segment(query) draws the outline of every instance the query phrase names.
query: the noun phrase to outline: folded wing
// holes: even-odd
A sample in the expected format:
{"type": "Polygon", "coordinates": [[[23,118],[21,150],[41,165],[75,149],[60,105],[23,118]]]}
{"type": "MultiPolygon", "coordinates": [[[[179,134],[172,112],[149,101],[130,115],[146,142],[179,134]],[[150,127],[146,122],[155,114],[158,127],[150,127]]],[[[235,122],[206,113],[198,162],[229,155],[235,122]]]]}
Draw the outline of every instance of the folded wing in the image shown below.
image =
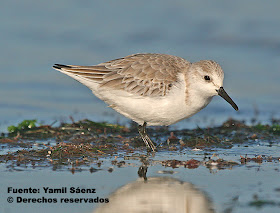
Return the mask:
{"type": "Polygon", "coordinates": [[[75,76],[75,78],[79,77],[99,84],[100,88],[106,88],[120,90],[124,90],[130,93],[136,94],[140,96],[165,96],[172,87],[178,78],[178,73],[182,72],[189,67],[190,63],[182,58],[174,56],[162,54],[134,54],[126,57],[113,60],[93,66],[83,66],[67,65],[55,64],[53,68],[58,70],[75,76]]]}

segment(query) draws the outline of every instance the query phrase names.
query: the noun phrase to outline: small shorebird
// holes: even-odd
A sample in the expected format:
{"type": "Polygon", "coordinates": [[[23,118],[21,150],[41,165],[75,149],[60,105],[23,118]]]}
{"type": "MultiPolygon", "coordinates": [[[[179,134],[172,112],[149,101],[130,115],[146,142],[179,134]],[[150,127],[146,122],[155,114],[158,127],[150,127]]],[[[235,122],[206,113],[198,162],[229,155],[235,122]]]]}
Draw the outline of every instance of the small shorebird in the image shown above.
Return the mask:
{"type": "Polygon", "coordinates": [[[198,62],[191,63],[184,59],[179,57],[165,54],[135,54],[131,55],[92,66],[83,66],[55,64],[53,68],[75,79],[88,87],[99,98],[104,101],[112,108],[123,115],[133,120],[139,124],[138,130],[141,137],[148,148],[155,152],[156,148],[146,131],[146,126],[155,126],[170,125],[193,115],[208,105],[214,95],[219,95],[225,99],[235,110],[239,110],[237,106],[228,95],[223,88],[224,73],[219,64],[211,60],[202,60],[198,62]]]}

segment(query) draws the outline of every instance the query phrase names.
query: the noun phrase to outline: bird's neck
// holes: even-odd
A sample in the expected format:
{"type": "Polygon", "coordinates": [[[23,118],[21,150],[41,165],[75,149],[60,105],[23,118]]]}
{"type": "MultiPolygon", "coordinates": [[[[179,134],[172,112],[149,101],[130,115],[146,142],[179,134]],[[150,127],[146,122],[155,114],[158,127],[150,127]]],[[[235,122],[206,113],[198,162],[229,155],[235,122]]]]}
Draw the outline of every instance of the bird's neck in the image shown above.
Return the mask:
{"type": "Polygon", "coordinates": [[[206,107],[209,104],[213,97],[206,96],[205,94],[198,90],[194,88],[190,87],[189,91],[186,94],[186,105],[192,109],[192,114],[194,114],[198,112],[202,109],[206,107]]]}

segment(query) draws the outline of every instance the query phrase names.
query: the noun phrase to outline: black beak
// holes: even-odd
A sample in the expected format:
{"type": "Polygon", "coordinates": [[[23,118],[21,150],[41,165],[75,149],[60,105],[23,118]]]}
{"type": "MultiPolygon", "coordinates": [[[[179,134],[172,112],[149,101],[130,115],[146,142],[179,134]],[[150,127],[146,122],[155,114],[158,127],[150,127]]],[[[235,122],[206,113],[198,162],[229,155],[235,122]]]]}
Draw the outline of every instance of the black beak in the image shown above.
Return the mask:
{"type": "Polygon", "coordinates": [[[221,86],[219,90],[215,90],[217,91],[219,96],[220,96],[224,99],[230,104],[231,104],[232,107],[237,111],[238,111],[238,107],[234,102],[228,95],[224,89],[223,90],[223,86],[222,88],[221,86]]]}

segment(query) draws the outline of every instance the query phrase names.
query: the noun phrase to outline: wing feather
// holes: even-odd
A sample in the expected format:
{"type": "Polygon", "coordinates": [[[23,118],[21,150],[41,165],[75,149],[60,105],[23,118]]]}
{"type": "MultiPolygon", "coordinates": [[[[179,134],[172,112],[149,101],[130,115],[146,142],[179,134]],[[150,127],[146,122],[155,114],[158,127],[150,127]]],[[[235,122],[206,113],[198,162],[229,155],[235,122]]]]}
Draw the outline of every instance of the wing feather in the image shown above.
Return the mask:
{"type": "Polygon", "coordinates": [[[98,83],[100,87],[107,88],[105,87],[116,89],[124,90],[130,93],[137,94],[141,96],[165,96],[171,88],[173,83],[178,80],[178,74],[189,68],[190,63],[184,59],[179,57],[163,54],[135,54],[126,57],[113,60],[99,64],[95,66],[87,66],[65,65],[56,64],[54,68],[63,72],[70,73],[98,83]]]}

